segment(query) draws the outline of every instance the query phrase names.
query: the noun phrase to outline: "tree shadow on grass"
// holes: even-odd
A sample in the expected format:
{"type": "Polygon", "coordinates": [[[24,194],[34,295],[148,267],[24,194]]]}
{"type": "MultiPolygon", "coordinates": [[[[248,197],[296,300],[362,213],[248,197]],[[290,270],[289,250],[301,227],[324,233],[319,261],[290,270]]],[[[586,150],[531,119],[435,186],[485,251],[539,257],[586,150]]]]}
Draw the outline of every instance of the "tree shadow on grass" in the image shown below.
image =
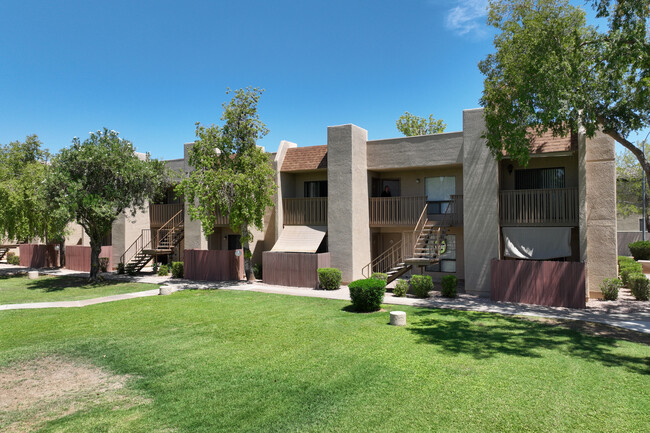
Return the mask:
{"type": "Polygon", "coordinates": [[[614,351],[618,345],[616,338],[600,337],[585,334],[576,330],[557,325],[551,325],[510,317],[478,312],[464,312],[452,310],[419,310],[414,313],[415,319],[411,321],[408,330],[420,337],[420,342],[435,345],[445,352],[453,354],[466,354],[478,359],[486,359],[501,355],[506,355],[533,358],[544,357],[542,349],[555,351],[562,354],[600,363],[609,367],[621,366],[635,373],[642,374],[650,374],[650,357],[623,355],[614,351]]]}
{"type": "Polygon", "coordinates": [[[88,278],[83,277],[61,276],[55,277],[41,276],[35,280],[26,280],[26,288],[30,290],[42,290],[45,292],[52,292],[64,290],[64,289],[74,287],[85,290],[88,289],[94,289],[100,287],[111,286],[123,283],[123,282],[112,280],[106,280],[95,283],[89,283],[88,278]]]}

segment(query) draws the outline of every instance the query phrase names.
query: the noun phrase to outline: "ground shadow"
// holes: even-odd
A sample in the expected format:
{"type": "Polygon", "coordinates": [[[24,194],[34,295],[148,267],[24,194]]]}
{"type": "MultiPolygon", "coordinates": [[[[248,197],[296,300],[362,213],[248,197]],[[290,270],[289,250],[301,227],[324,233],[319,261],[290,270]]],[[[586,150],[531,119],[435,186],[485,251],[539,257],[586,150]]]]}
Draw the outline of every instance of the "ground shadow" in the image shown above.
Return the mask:
{"type": "Polygon", "coordinates": [[[51,292],[60,291],[72,287],[77,287],[81,289],[94,289],[98,287],[112,286],[123,282],[112,280],[106,280],[93,283],[89,281],[87,277],[69,276],[59,276],[55,277],[49,276],[41,276],[37,279],[33,280],[26,280],[26,288],[30,290],[42,290],[46,292],[51,292]]]}
{"type": "Polygon", "coordinates": [[[650,358],[641,356],[637,357],[618,354],[614,350],[618,344],[616,338],[605,336],[594,336],[557,324],[544,324],[533,321],[487,313],[432,309],[416,311],[414,317],[407,329],[421,338],[419,342],[435,345],[445,352],[455,354],[466,354],[478,359],[484,359],[504,354],[514,356],[537,358],[542,356],[541,349],[554,350],[571,356],[598,362],[607,366],[621,366],[638,374],[650,374],[650,358]]]}

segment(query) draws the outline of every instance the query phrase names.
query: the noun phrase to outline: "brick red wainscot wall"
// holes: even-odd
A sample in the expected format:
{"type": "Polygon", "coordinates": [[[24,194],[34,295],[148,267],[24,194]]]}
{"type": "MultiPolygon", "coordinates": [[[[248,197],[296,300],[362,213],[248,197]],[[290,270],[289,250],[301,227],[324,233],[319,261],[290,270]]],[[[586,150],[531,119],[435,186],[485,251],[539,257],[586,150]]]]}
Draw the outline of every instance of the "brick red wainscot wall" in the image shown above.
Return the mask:
{"type": "Polygon", "coordinates": [[[187,279],[201,281],[237,281],[245,278],[244,267],[244,259],[242,250],[209,250],[187,249],[184,252],[184,277],[187,279]],[[235,251],[240,251],[240,256],[236,256],[235,251]]]}
{"type": "Polygon", "coordinates": [[[37,268],[59,267],[58,252],[55,248],[55,245],[31,244],[19,244],[19,254],[20,266],[23,266],[37,268]]]}
{"type": "MultiPolygon", "coordinates": [[[[90,246],[77,246],[65,246],[65,260],[66,258],[65,268],[72,270],[76,270],[84,272],[90,272],[91,250],[90,246]]],[[[108,270],[113,270],[112,255],[112,246],[102,246],[99,258],[109,258],[108,270]]]]}
{"type": "Polygon", "coordinates": [[[297,253],[263,252],[263,283],[288,286],[318,288],[319,286],[317,268],[330,267],[330,253],[297,253]]]}
{"type": "Polygon", "coordinates": [[[573,308],[586,308],[586,289],[585,264],[577,262],[542,261],[520,260],[495,260],[491,261],[491,300],[573,308]]]}

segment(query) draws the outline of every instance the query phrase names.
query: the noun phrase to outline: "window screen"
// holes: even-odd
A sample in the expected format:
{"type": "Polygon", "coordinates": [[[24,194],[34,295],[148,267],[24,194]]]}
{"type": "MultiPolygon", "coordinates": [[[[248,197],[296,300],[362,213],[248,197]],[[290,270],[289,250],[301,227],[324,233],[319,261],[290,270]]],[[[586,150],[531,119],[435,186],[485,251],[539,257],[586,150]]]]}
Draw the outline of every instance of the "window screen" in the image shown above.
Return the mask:
{"type": "Polygon", "coordinates": [[[313,197],[327,197],[327,181],[305,181],[304,184],[304,198],[313,197]]]}
{"type": "Polygon", "coordinates": [[[565,188],[565,170],[562,166],[561,168],[548,168],[526,169],[515,170],[515,189],[538,189],[561,188],[565,188]]]}

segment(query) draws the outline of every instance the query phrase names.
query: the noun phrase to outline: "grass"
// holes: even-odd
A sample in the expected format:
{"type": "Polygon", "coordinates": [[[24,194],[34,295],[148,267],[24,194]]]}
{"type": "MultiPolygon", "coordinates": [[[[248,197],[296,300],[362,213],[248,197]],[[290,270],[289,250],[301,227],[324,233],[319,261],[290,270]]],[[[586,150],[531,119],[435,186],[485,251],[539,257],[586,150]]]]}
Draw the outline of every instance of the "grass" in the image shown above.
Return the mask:
{"type": "Polygon", "coordinates": [[[86,278],[66,276],[55,276],[41,275],[38,279],[30,280],[25,276],[20,275],[16,276],[0,276],[0,305],[7,304],[80,300],[133,292],[144,291],[154,289],[160,286],[151,284],[133,283],[126,283],[108,280],[95,284],[89,284],[86,278]]]}
{"type": "Polygon", "coordinates": [[[346,312],[348,302],[221,290],[217,291],[186,291],[163,297],[143,298],[70,310],[0,311],[0,370],[55,355],[104,368],[116,375],[129,375],[126,389],[144,403],[124,406],[101,402],[45,419],[40,426],[43,432],[134,432],[163,431],[186,432],[288,432],[565,431],[650,432],[650,349],[648,345],[588,335],[564,327],[484,313],[398,307],[407,312],[409,326],[400,328],[388,326],[388,311],[368,314],[346,312]]]}

